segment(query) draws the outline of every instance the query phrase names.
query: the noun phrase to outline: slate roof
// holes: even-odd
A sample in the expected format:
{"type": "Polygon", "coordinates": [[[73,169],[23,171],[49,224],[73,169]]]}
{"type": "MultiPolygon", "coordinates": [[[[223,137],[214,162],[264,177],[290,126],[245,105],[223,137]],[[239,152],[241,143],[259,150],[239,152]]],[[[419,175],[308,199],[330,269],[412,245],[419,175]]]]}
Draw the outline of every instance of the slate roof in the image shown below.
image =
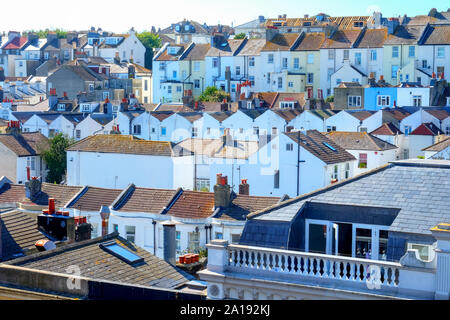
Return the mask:
{"type": "Polygon", "coordinates": [[[337,30],[331,38],[327,38],[324,42],[321,48],[324,49],[349,49],[353,47],[361,33],[361,30],[337,30]]]}
{"type": "Polygon", "coordinates": [[[173,144],[170,142],[142,140],[133,136],[125,135],[114,135],[98,135],[90,136],[76,143],[67,149],[67,151],[97,152],[106,153],[116,153],[129,154],[142,155],[165,156],[169,157],[175,155],[172,148],[173,144]]]}
{"type": "Polygon", "coordinates": [[[205,57],[211,46],[210,44],[194,44],[193,48],[189,50],[188,54],[183,55],[182,60],[199,60],[204,61],[205,57]]]}
{"type": "Polygon", "coordinates": [[[295,109],[276,109],[272,110],[274,112],[279,116],[283,118],[284,120],[289,121],[290,121],[294,119],[302,113],[302,111],[295,109]]]}
{"type": "Polygon", "coordinates": [[[404,26],[398,26],[393,34],[388,35],[384,45],[400,45],[417,44],[426,26],[411,26],[408,25],[404,26]]]}
{"type": "Polygon", "coordinates": [[[440,109],[433,109],[427,110],[429,109],[424,109],[424,110],[439,120],[444,120],[450,117],[450,108],[444,108],[440,109]]]}
{"type": "Polygon", "coordinates": [[[450,44],[450,25],[447,25],[443,26],[429,26],[425,40],[420,44],[424,45],[446,45],[450,44]]]}
{"type": "Polygon", "coordinates": [[[369,133],[365,132],[347,132],[338,131],[326,133],[328,137],[343,148],[347,150],[360,150],[381,151],[397,149],[397,147],[369,133]]]}
{"type": "MultiPolygon", "coordinates": [[[[355,160],[355,158],[343,148],[327,137],[316,130],[307,130],[306,135],[300,132],[300,142],[302,147],[327,164],[332,164],[355,160]],[[329,145],[336,150],[333,150],[326,146],[325,143],[329,145]]],[[[298,132],[283,133],[295,142],[295,143],[299,144],[298,136],[298,132]]]]}
{"type": "Polygon", "coordinates": [[[389,122],[390,123],[384,123],[378,128],[371,132],[371,135],[386,135],[393,136],[399,134],[403,134],[393,123],[389,122]]]}
{"type": "Polygon", "coordinates": [[[68,274],[67,268],[72,265],[76,265],[80,267],[82,276],[91,279],[112,281],[116,282],[147,286],[153,286],[171,289],[175,289],[185,285],[188,282],[194,279],[194,277],[128,241],[114,233],[107,236],[65,245],[59,247],[53,250],[38,253],[11,261],[10,264],[27,268],[57,273],[68,274]],[[133,265],[127,263],[106,251],[98,245],[113,242],[143,258],[144,262],[133,265]]]}
{"type": "Polygon", "coordinates": [[[261,51],[289,51],[299,37],[301,35],[297,33],[277,33],[271,40],[266,42],[265,46],[263,47],[261,51]]]}
{"type": "Polygon", "coordinates": [[[12,211],[0,214],[1,242],[0,250],[3,261],[9,260],[21,255],[26,254],[27,251],[35,248],[36,241],[43,239],[48,239],[37,229],[37,215],[18,211],[12,211]]]}
{"type": "MultiPolygon", "coordinates": [[[[316,203],[337,204],[356,206],[367,206],[383,208],[398,208],[399,212],[388,231],[416,234],[431,235],[429,229],[443,222],[450,222],[450,201],[448,195],[450,191],[450,161],[414,159],[398,161],[358,176],[284,202],[278,205],[250,215],[248,219],[255,219],[265,221],[291,222],[306,202],[311,201],[316,203]]],[[[269,231],[266,229],[259,232],[269,231]]]]}
{"type": "Polygon", "coordinates": [[[360,110],[355,111],[351,110],[346,110],[349,114],[362,121],[368,118],[373,115],[377,111],[370,111],[364,110],[358,111],[360,110]]]}
{"type": "Polygon", "coordinates": [[[262,50],[266,43],[265,39],[248,39],[244,46],[239,52],[236,56],[249,56],[260,55],[261,50],[262,50]]]}
{"type": "Polygon", "coordinates": [[[299,43],[294,50],[295,51],[319,51],[323,44],[326,38],[324,33],[306,33],[302,38],[299,43]]]}
{"type": "Polygon", "coordinates": [[[84,211],[92,211],[99,212],[102,205],[111,206],[114,201],[119,195],[123,191],[116,189],[108,189],[88,186],[83,188],[81,192],[67,205],[68,208],[72,208],[84,211]]]}
{"type": "Polygon", "coordinates": [[[223,220],[231,220],[242,221],[246,220],[247,215],[249,214],[276,204],[279,203],[281,199],[277,197],[264,197],[258,196],[236,195],[231,204],[229,208],[223,209],[218,212],[214,217],[215,218],[223,220]]]}
{"type": "Polygon", "coordinates": [[[178,44],[170,44],[169,46],[165,48],[165,50],[154,60],[159,61],[177,61],[182,53],[187,49],[188,45],[178,44]],[[179,51],[175,54],[173,55],[168,53],[168,47],[178,47],[179,49],[179,51]]]}
{"type": "Polygon", "coordinates": [[[211,47],[207,52],[206,56],[233,56],[239,53],[239,51],[243,43],[244,45],[247,40],[246,39],[242,39],[236,40],[232,39],[234,40],[226,40],[226,42],[224,42],[225,46],[217,45],[219,46],[211,47]]]}
{"type": "Polygon", "coordinates": [[[307,111],[317,116],[323,120],[327,119],[332,116],[340,112],[340,110],[324,109],[316,109],[312,110],[309,110],[307,111]]]}
{"type": "Polygon", "coordinates": [[[383,118],[387,117],[392,118],[399,121],[402,120],[412,114],[406,110],[402,108],[390,108],[392,109],[387,108],[386,109],[382,109],[383,117],[383,118]]]}
{"type": "Polygon", "coordinates": [[[162,121],[171,116],[174,113],[171,111],[154,111],[150,112],[151,115],[160,121],[162,121]]]}
{"type": "Polygon", "coordinates": [[[432,151],[439,152],[449,147],[450,145],[450,137],[446,139],[436,143],[428,147],[423,149],[422,151],[432,151]]]}
{"type": "Polygon", "coordinates": [[[209,157],[218,158],[247,159],[251,155],[257,152],[262,145],[262,142],[252,141],[231,141],[224,146],[223,139],[193,139],[189,138],[184,140],[177,144],[179,148],[190,151],[198,155],[204,155],[209,157]],[[236,143],[236,146],[233,144],[236,143]]]}
{"type": "Polygon", "coordinates": [[[223,112],[208,112],[209,115],[218,121],[221,122],[223,121],[229,117],[233,114],[233,112],[227,111],[223,112]]]}
{"type": "Polygon", "coordinates": [[[356,46],[358,48],[382,48],[386,39],[387,39],[387,29],[366,29],[363,34],[361,38],[358,42],[356,46]]]}
{"type": "Polygon", "coordinates": [[[24,132],[17,136],[9,134],[0,134],[0,142],[6,147],[20,157],[33,156],[40,155],[41,148],[45,148],[48,147],[49,143],[47,138],[39,132],[27,133],[24,132]]]}

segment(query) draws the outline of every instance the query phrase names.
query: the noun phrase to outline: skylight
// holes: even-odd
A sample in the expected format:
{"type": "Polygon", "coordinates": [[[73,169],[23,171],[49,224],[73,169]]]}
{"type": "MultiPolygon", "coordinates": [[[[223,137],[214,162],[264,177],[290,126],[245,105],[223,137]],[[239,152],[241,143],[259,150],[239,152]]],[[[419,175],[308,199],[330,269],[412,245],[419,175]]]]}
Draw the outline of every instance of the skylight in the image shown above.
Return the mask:
{"type": "Polygon", "coordinates": [[[336,149],[326,142],[323,142],[323,144],[331,150],[334,151],[338,151],[336,149]]]}
{"type": "Polygon", "coordinates": [[[129,264],[136,264],[144,261],[144,259],[114,242],[109,242],[111,243],[103,243],[99,245],[102,249],[115,256],[120,259],[129,264]]]}

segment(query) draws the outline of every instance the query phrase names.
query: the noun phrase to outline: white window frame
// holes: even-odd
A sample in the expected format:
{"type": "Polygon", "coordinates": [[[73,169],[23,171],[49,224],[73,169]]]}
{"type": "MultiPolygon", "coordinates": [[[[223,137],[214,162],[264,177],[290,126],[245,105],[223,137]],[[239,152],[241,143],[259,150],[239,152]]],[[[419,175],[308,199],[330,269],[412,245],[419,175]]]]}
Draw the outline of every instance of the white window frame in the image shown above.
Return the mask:
{"type": "Polygon", "coordinates": [[[420,106],[418,107],[422,106],[422,95],[413,95],[412,98],[412,105],[415,106],[420,106]]]}
{"type": "Polygon", "coordinates": [[[348,96],[348,106],[359,106],[357,107],[361,106],[361,96],[348,96]]]}
{"type": "Polygon", "coordinates": [[[268,64],[273,64],[274,62],[274,55],[272,54],[268,54],[268,64]]]}
{"type": "Polygon", "coordinates": [[[307,57],[307,64],[314,64],[314,54],[308,54],[307,57]]]}
{"type": "Polygon", "coordinates": [[[377,98],[377,106],[379,107],[390,106],[390,96],[388,95],[378,95],[377,98]]]}
{"type": "Polygon", "coordinates": [[[438,47],[437,50],[437,58],[445,58],[445,47],[438,47]]]}

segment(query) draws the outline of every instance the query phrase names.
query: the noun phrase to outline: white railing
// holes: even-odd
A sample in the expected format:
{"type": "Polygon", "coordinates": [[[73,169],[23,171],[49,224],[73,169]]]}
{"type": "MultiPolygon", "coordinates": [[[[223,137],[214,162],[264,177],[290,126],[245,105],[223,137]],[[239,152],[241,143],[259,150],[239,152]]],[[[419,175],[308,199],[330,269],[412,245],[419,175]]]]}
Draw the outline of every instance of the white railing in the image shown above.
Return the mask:
{"type": "Polygon", "coordinates": [[[229,245],[227,248],[227,264],[224,268],[229,271],[238,271],[242,272],[253,271],[275,272],[279,274],[284,274],[299,275],[307,278],[341,280],[348,282],[367,284],[384,288],[395,288],[399,286],[402,266],[398,263],[371,260],[348,257],[336,256],[274,249],[262,248],[238,245],[229,245]]]}

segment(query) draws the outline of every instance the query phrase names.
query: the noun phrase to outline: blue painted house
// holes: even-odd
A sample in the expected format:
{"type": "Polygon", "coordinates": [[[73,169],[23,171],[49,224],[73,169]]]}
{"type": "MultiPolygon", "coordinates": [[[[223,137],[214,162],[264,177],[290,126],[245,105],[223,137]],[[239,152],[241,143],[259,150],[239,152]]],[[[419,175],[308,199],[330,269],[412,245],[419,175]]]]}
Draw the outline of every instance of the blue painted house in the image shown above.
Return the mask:
{"type": "Polygon", "coordinates": [[[384,108],[389,108],[393,107],[398,104],[397,89],[399,88],[394,87],[387,83],[385,83],[383,79],[379,79],[378,83],[373,82],[368,85],[364,90],[364,109],[367,110],[377,111],[384,108]]]}

